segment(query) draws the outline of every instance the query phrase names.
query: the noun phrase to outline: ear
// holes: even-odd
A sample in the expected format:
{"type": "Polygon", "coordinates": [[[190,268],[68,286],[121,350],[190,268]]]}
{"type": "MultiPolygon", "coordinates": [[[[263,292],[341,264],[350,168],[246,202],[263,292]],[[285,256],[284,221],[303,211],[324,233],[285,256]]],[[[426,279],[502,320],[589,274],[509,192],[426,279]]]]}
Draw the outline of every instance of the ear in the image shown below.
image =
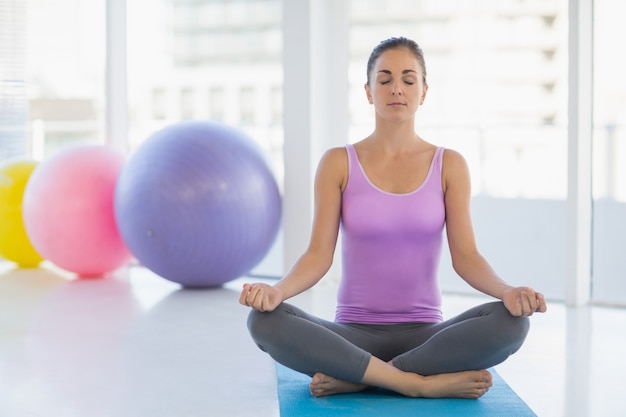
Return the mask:
{"type": "Polygon", "coordinates": [[[424,102],[427,94],[428,89],[428,85],[426,84],[425,83],[424,88],[422,94],[422,96],[420,100],[420,104],[421,106],[424,102]]]}
{"type": "Polygon", "coordinates": [[[373,104],[373,98],[372,98],[369,85],[366,83],[365,82],[364,87],[369,104],[373,104]]]}

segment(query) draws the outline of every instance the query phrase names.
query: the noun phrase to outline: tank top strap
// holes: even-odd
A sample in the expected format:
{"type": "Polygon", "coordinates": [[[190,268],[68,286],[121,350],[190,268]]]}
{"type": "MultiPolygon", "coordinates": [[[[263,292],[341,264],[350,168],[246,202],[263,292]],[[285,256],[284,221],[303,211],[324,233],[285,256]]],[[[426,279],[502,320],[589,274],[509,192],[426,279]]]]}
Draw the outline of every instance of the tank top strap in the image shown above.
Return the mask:
{"type": "Polygon", "coordinates": [[[358,162],[358,158],[354,145],[350,144],[345,145],[347,151],[348,161],[349,174],[353,171],[355,167],[358,162]]]}
{"type": "Polygon", "coordinates": [[[353,144],[347,144],[346,147],[348,159],[348,184],[353,183],[359,183],[359,184],[367,182],[367,180],[361,169],[360,163],[358,159],[358,155],[355,148],[353,144]]]}
{"type": "Polygon", "coordinates": [[[438,147],[436,150],[434,157],[434,171],[440,174],[442,173],[443,165],[443,156],[445,148],[443,147],[438,147]]]}

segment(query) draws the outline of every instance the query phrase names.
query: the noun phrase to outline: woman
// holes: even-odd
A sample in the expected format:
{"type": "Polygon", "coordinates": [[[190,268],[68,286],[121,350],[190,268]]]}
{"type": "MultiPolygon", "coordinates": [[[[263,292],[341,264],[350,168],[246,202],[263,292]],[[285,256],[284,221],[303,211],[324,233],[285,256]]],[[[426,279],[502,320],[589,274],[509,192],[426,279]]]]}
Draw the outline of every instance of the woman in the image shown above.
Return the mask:
{"type": "Polygon", "coordinates": [[[470,178],[465,160],[457,152],[430,144],[416,134],[414,128],[415,114],[424,101],[428,88],[423,54],[417,43],[405,38],[392,38],[380,43],[373,51],[368,62],[365,92],[376,113],[375,128],[371,135],[353,145],[329,150],[320,161],[315,181],[315,214],[309,246],[286,276],[274,285],[245,283],[239,300],[241,304],[252,307],[248,322],[251,334],[258,346],[283,365],[312,376],[310,391],[315,396],[359,391],[371,386],[389,389],[410,397],[451,397],[478,398],[486,393],[493,382],[487,368],[498,364],[520,348],[528,331],[528,316],[547,309],[543,295],[528,287],[514,287],[501,280],[477,250],[470,215],[470,178]],[[440,295],[436,276],[445,224],[454,270],[474,288],[501,301],[481,305],[447,321],[442,321],[440,295]],[[314,286],[330,268],[340,226],[342,231],[343,270],[335,322],[326,321],[308,314],[284,301],[314,286]]]}

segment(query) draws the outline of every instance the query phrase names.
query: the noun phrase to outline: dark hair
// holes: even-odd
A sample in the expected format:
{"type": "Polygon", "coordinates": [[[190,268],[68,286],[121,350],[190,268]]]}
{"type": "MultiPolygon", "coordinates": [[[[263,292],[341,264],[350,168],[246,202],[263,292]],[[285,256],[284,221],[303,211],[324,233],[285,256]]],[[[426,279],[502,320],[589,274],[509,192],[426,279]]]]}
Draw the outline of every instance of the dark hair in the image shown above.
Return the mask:
{"type": "Polygon", "coordinates": [[[414,54],[421,66],[423,71],[423,83],[426,84],[426,69],[424,55],[422,50],[418,44],[414,41],[404,37],[393,37],[382,41],[373,49],[368,60],[367,67],[367,83],[369,86],[370,80],[370,74],[374,67],[376,61],[382,54],[388,50],[405,48],[414,54]]]}

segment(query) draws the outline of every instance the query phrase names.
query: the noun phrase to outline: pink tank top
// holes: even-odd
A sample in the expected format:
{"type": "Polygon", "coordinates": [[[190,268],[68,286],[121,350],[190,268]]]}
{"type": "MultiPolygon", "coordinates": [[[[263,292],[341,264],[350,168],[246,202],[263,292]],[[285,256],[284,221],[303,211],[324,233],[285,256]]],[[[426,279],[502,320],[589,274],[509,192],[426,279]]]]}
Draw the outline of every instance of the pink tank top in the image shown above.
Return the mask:
{"type": "Polygon", "coordinates": [[[342,198],[341,220],[343,268],[336,313],[336,322],[371,323],[442,322],[441,296],[437,278],[445,219],[445,208],[441,176],[443,148],[437,148],[424,182],[414,191],[404,194],[395,194],[379,189],[367,177],[359,161],[355,148],[351,145],[347,145],[349,169],[348,182],[342,198]]]}

